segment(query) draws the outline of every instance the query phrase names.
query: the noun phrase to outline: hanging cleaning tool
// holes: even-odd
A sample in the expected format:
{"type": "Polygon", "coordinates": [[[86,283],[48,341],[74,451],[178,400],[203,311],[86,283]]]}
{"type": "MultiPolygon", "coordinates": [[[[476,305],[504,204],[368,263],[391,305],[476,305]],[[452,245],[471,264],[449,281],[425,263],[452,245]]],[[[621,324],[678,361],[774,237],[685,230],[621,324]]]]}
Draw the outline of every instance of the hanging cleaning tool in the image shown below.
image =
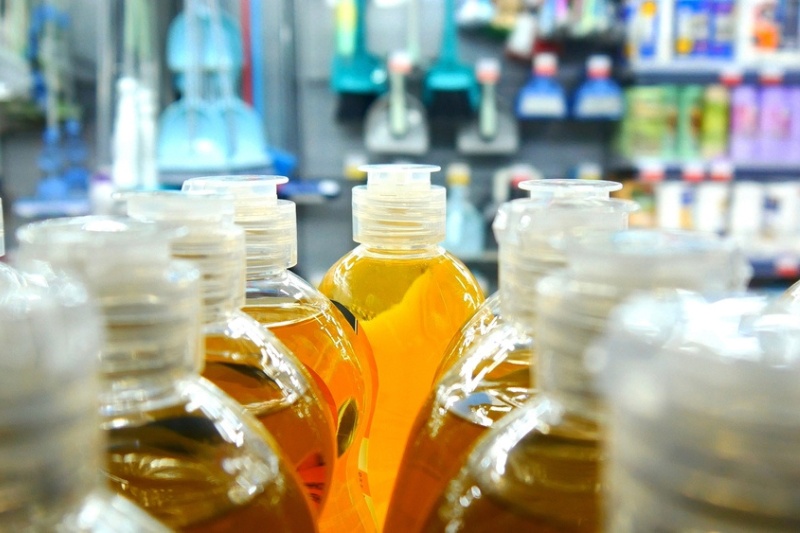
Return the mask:
{"type": "Polygon", "coordinates": [[[501,72],[500,62],[493,58],[485,58],[478,61],[476,68],[476,76],[481,88],[481,96],[476,119],[469,121],[460,128],[457,135],[457,148],[460,153],[480,155],[485,154],[507,154],[517,152],[519,144],[519,135],[517,123],[510,111],[500,107],[496,93],[496,88],[501,72]]]}
{"type": "Polygon", "coordinates": [[[208,0],[206,5],[210,20],[211,39],[215,44],[216,56],[211,63],[221,90],[221,99],[216,102],[225,123],[227,138],[227,167],[234,172],[248,171],[255,172],[270,171],[272,163],[268,154],[264,130],[261,117],[235,94],[233,83],[233,63],[231,54],[227,51],[222,17],[220,13],[219,0],[208,0]]]}
{"type": "Polygon", "coordinates": [[[623,93],[621,88],[611,77],[611,60],[609,56],[603,55],[592,55],[587,61],[587,80],[576,90],[573,111],[573,116],[578,119],[600,119],[617,120],[622,117],[623,109],[623,93]]]}
{"type": "Polygon", "coordinates": [[[429,147],[429,139],[425,109],[419,101],[405,91],[405,80],[413,67],[410,56],[403,50],[392,54],[389,60],[390,86],[389,94],[383,96],[370,106],[365,123],[364,140],[367,150],[374,153],[419,155],[426,153],[429,147]]]}
{"type": "Polygon", "coordinates": [[[199,7],[197,0],[186,0],[187,26],[186,36],[190,59],[186,75],[186,92],[180,100],[171,104],[161,115],[157,149],[158,166],[162,182],[167,183],[181,183],[188,174],[223,172],[227,170],[227,146],[226,123],[216,107],[207,105],[203,98],[201,90],[200,53],[202,49],[201,37],[197,14],[199,7]]]}
{"type": "Polygon", "coordinates": [[[479,98],[479,92],[473,70],[468,66],[459,61],[458,52],[458,40],[455,16],[455,0],[444,0],[445,11],[440,52],[438,58],[425,76],[423,92],[423,100],[429,111],[431,117],[454,118],[469,118],[477,106],[479,98]]]}
{"type": "Polygon", "coordinates": [[[335,118],[340,121],[357,121],[363,119],[369,107],[387,88],[387,74],[383,64],[378,58],[367,51],[366,42],[366,16],[367,0],[337,0],[335,14],[336,37],[335,50],[332,64],[331,89],[339,95],[335,118]]]}
{"type": "Polygon", "coordinates": [[[556,78],[558,66],[557,55],[550,53],[540,53],[534,57],[534,74],[528,82],[523,86],[518,95],[516,106],[516,116],[521,119],[559,119],[565,117],[567,112],[566,95],[563,87],[556,78]]]}

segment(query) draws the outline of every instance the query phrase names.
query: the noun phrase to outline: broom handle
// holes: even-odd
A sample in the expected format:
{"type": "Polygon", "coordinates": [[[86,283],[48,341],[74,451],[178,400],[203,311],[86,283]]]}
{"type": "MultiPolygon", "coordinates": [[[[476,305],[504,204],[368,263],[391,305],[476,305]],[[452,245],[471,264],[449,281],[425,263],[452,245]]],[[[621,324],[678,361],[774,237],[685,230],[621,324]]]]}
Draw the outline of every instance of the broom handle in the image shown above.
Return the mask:
{"type": "Polygon", "coordinates": [[[458,62],[458,40],[456,23],[455,18],[455,0],[444,0],[444,19],[443,23],[441,47],[439,55],[439,62],[452,64],[458,62]]]}

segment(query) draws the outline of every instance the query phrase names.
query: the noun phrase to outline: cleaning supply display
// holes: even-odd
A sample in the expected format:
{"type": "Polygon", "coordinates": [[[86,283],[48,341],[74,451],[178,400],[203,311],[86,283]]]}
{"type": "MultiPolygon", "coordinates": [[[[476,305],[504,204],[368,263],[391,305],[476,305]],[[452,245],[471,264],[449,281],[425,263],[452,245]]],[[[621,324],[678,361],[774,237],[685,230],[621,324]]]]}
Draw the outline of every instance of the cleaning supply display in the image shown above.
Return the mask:
{"type": "MultiPolygon", "coordinates": [[[[536,389],[530,378],[536,348],[532,329],[536,298],[536,282],[547,273],[564,265],[565,257],[548,242],[571,232],[589,228],[614,230],[626,228],[627,213],[635,207],[631,202],[607,199],[608,193],[620,185],[607,182],[582,183],[575,180],[543,180],[530,183],[533,198],[515,200],[503,205],[495,221],[494,228],[499,245],[500,309],[490,330],[477,339],[457,335],[455,339],[471,345],[435,385],[414,424],[399,471],[384,531],[419,531],[436,502],[445,490],[447,481],[457,475],[472,445],[496,422],[531,399],[536,389]]],[[[476,315],[488,310],[485,302],[476,315]]]]}
{"type": "Polygon", "coordinates": [[[492,58],[485,58],[478,61],[475,68],[477,81],[480,85],[480,99],[477,116],[460,127],[457,134],[456,144],[458,152],[478,155],[487,154],[508,154],[516,152],[519,146],[519,134],[516,120],[509,110],[499,103],[496,93],[501,71],[499,61],[492,58]]]}
{"type": "Polygon", "coordinates": [[[732,243],[701,234],[634,230],[611,233],[588,233],[565,242],[568,269],[543,278],[536,287],[535,331],[538,357],[532,384],[540,391],[536,398],[500,421],[474,446],[462,470],[451,481],[429,517],[426,531],[484,531],[488,529],[510,531],[544,528],[550,530],[601,531],[605,486],[601,480],[604,402],[593,383],[592,374],[584,367],[586,349],[598,339],[613,308],[632,293],[649,291],[742,289],[747,282],[749,266],[732,243]]]}
{"type": "Polygon", "coordinates": [[[186,230],[186,234],[173,240],[171,246],[173,258],[190,260],[200,269],[205,363],[202,375],[238,402],[264,425],[294,466],[317,511],[324,508],[331,487],[334,457],[334,406],[329,405],[327,389],[321,390],[294,355],[257,321],[240,310],[245,301],[245,245],[244,230],[233,223],[233,202],[231,198],[166,191],[130,195],[126,198],[128,215],[141,221],[179,225],[186,230]]]}
{"type": "MultiPolygon", "coordinates": [[[[291,465],[262,425],[226,394],[198,375],[204,363],[199,346],[199,272],[191,264],[170,259],[170,234],[157,225],[122,218],[86,217],[49,220],[28,225],[18,230],[20,261],[47,262],[55,272],[63,270],[78,276],[98,304],[105,326],[105,340],[99,354],[102,388],[98,400],[107,442],[104,470],[107,483],[118,493],[135,501],[168,526],[195,531],[255,530],[267,523],[279,531],[315,531],[309,501],[291,465]]],[[[54,277],[44,272],[44,281],[54,277]]]]}
{"type": "Polygon", "coordinates": [[[577,119],[619,119],[623,112],[623,93],[619,85],[611,79],[611,61],[609,57],[604,55],[593,55],[587,61],[587,79],[577,90],[575,94],[572,114],[577,119]]]}
{"type": "Polygon", "coordinates": [[[445,239],[445,188],[430,184],[430,174],[440,168],[427,165],[375,165],[362,168],[368,173],[367,184],[353,188],[353,239],[361,244],[336,262],[321,281],[320,290],[353,315],[372,346],[378,375],[377,403],[370,432],[368,464],[369,480],[379,528],[383,525],[400,460],[415,416],[429,392],[431,381],[449,340],[482,302],[483,296],[476,281],[466,267],[438,246],[445,239]]]}
{"type": "Polygon", "coordinates": [[[364,145],[370,152],[378,153],[421,155],[428,151],[429,141],[426,112],[422,104],[412,95],[406,92],[405,79],[411,72],[413,65],[409,55],[404,52],[394,52],[388,61],[389,79],[389,93],[373,103],[368,110],[364,128],[364,145]]]}
{"type": "Polygon", "coordinates": [[[530,79],[520,90],[517,96],[515,111],[518,119],[559,119],[565,117],[567,113],[566,95],[563,87],[556,78],[558,67],[557,56],[551,53],[539,53],[534,59],[534,68],[533,75],[530,79]]]}
{"type": "Polygon", "coordinates": [[[798,399],[798,347],[800,325],[790,306],[768,305],[764,298],[750,295],[730,294],[704,298],[697,295],[634,299],[615,312],[601,346],[610,361],[603,373],[604,389],[609,399],[609,457],[603,483],[611,489],[606,502],[606,528],[611,531],[705,530],[710,531],[793,531],[800,520],[798,507],[797,456],[787,444],[796,441],[800,423],[796,410],[786,407],[798,399]]]}
{"type": "Polygon", "coordinates": [[[82,286],[64,279],[61,284],[49,290],[36,286],[0,288],[0,337],[4,350],[0,363],[0,471],[4,503],[0,516],[0,528],[6,531],[123,532],[133,530],[151,533],[167,533],[169,529],[159,523],[140,508],[102,486],[98,477],[104,443],[97,408],[97,398],[100,388],[96,354],[101,345],[101,323],[82,286]]]}
{"type": "Polygon", "coordinates": [[[366,42],[367,37],[366,18],[367,0],[338,0],[336,4],[335,19],[335,50],[331,70],[331,89],[338,94],[336,116],[338,120],[359,120],[363,119],[369,107],[387,88],[387,72],[381,60],[368,52],[366,42]]]}
{"type": "Polygon", "coordinates": [[[246,300],[242,310],[264,325],[287,346],[308,369],[328,400],[336,416],[336,453],[329,497],[318,522],[321,531],[374,531],[375,525],[368,503],[369,487],[366,465],[359,457],[367,455],[369,429],[375,402],[376,379],[372,351],[366,338],[358,331],[355,321],[352,326],[332,303],[307,282],[288,270],[297,263],[297,245],[295,203],[277,198],[277,186],[286,182],[287,178],[275,176],[193,178],[184,182],[184,189],[192,192],[199,191],[232,196],[235,221],[245,232],[247,264],[246,300]]]}
{"type": "Polygon", "coordinates": [[[447,167],[446,175],[447,193],[446,236],[442,246],[449,251],[458,256],[477,256],[483,251],[485,244],[485,230],[483,217],[474,204],[470,202],[469,192],[470,190],[471,170],[468,164],[462,163],[454,163],[447,167]]]}
{"type": "Polygon", "coordinates": [[[444,21],[440,48],[438,57],[425,74],[423,92],[423,101],[427,107],[431,117],[453,119],[470,117],[477,106],[479,97],[479,91],[473,70],[467,65],[460,62],[458,51],[458,39],[455,15],[455,0],[444,0],[444,21]]]}

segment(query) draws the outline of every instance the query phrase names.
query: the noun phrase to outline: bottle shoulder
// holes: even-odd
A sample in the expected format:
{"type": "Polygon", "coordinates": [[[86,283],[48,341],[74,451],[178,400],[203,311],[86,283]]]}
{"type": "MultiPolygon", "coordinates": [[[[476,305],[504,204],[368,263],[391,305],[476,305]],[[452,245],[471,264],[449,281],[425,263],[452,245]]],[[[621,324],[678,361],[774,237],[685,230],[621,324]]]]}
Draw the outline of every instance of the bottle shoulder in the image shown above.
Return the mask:
{"type": "Polygon", "coordinates": [[[287,270],[278,275],[258,280],[247,280],[246,306],[277,305],[290,305],[295,303],[313,306],[321,306],[326,299],[322,293],[304,279],[292,272],[287,270]]]}

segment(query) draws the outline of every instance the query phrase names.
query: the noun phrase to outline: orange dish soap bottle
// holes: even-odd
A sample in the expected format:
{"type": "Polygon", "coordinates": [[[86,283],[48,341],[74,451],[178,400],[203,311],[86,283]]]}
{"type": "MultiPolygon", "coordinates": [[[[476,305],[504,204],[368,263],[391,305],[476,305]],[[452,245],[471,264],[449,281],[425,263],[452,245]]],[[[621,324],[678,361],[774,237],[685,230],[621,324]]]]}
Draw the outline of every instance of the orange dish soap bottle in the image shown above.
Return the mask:
{"type": "Polygon", "coordinates": [[[202,318],[205,349],[205,363],[204,376],[241,404],[265,426],[294,465],[317,511],[324,505],[330,488],[333,468],[333,421],[331,411],[302,365],[272,334],[251,317],[241,311],[245,294],[245,248],[244,231],[233,223],[233,198],[216,195],[190,194],[174,191],[126,194],[128,215],[138,220],[180,226],[185,232],[171,242],[172,257],[193,261],[201,272],[202,318]]]}
{"type": "Polygon", "coordinates": [[[445,237],[445,188],[431,185],[430,174],[440,167],[425,165],[375,165],[362,168],[368,173],[367,184],[353,188],[353,239],[361,244],[331,267],[319,287],[324,294],[348,310],[358,321],[372,348],[378,375],[377,400],[371,430],[367,462],[378,527],[382,528],[403,450],[415,417],[430,390],[431,382],[448,342],[484,299],[478,284],[467,268],[439,245],[445,237]]]}
{"type": "Polygon", "coordinates": [[[584,189],[607,190],[615,184],[598,181],[583,183],[579,180],[538,180],[535,184],[541,194],[531,199],[518,199],[502,205],[495,220],[494,229],[499,247],[500,314],[495,328],[472,343],[471,347],[437,384],[419,413],[411,433],[399,471],[384,530],[388,532],[418,531],[435,503],[444,491],[448,480],[457,474],[474,443],[500,419],[526,402],[536,393],[535,384],[531,383],[531,366],[536,364],[536,344],[532,326],[536,300],[535,283],[550,272],[566,265],[564,253],[551,244],[571,232],[589,229],[619,230],[627,226],[628,214],[637,207],[633,202],[586,195],[584,189]]]}
{"type": "Polygon", "coordinates": [[[602,511],[607,490],[602,482],[605,402],[595,387],[593,375],[584,364],[590,347],[600,338],[612,309],[635,293],[657,291],[664,294],[684,290],[710,291],[741,290],[746,285],[749,265],[734,244],[712,235],[673,231],[626,230],[610,233],[590,232],[566,239],[567,268],[542,278],[536,285],[537,299],[534,327],[538,359],[533,380],[539,391],[531,401],[504,418],[480,439],[433,509],[423,531],[471,532],[476,531],[524,531],[596,533],[603,530],[602,511]]]}
{"type": "Polygon", "coordinates": [[[31,284],[23,287],[0,288],[0,344],[4,347],[0,361],[0,491],[3,495],[0,511],[0,531],[57,531],[63,533],[121,533],[135,531],[145,533],[169,533],[169,529],[128,500],[108,490],[99,474],[104,443],[97,406],[100,384],[96,354],[100,348],[102,327],[99,318],[84,289],[76,283],[65,280],[51,290],[31,284]]]}
{"type": "Polygon", "coordinates": [[[376,527],[368,501],[368,485],[366,467],[359,468],[359,455],[365,441],[374,406],[375,383],[374,362],[371,349],[364,335],[358,335],[339,310],[325,296],[303,279],[288,270],[297,263],[297,241],[295,203],[277,198],[277,186],[289,180],[280,176],[227,176],[191,179],[184,182],[184,190],[210,192],[230,195],[234,203],[234,220],[245,232],[247,262],[247,287],[244,311],[270,329],[304,364],[323,390],[336,417],[336,456],[330,496],[319,519],[319,527],[322,532],[375,531],[376,527]]]}
{"type": "Polygon", "coordinates": [[[169,527],[191,532],[256,531],[268,525],[274,531],[316,532],[309,500],[294,469],[262,424],[241,406],[200,374],[204,363],[201,350],[199,272],[191,263],[170,258],[170,239],[181,232],[131,219],[102,217],[51,220],[27,225],[18,232],[20,260],[37,259],[79,278],[99,305],[105,327],[105,342],[99,352],[102,385],[99,402],[107,442],[104,470],[110,488],[136,502],[169,527]]]}

